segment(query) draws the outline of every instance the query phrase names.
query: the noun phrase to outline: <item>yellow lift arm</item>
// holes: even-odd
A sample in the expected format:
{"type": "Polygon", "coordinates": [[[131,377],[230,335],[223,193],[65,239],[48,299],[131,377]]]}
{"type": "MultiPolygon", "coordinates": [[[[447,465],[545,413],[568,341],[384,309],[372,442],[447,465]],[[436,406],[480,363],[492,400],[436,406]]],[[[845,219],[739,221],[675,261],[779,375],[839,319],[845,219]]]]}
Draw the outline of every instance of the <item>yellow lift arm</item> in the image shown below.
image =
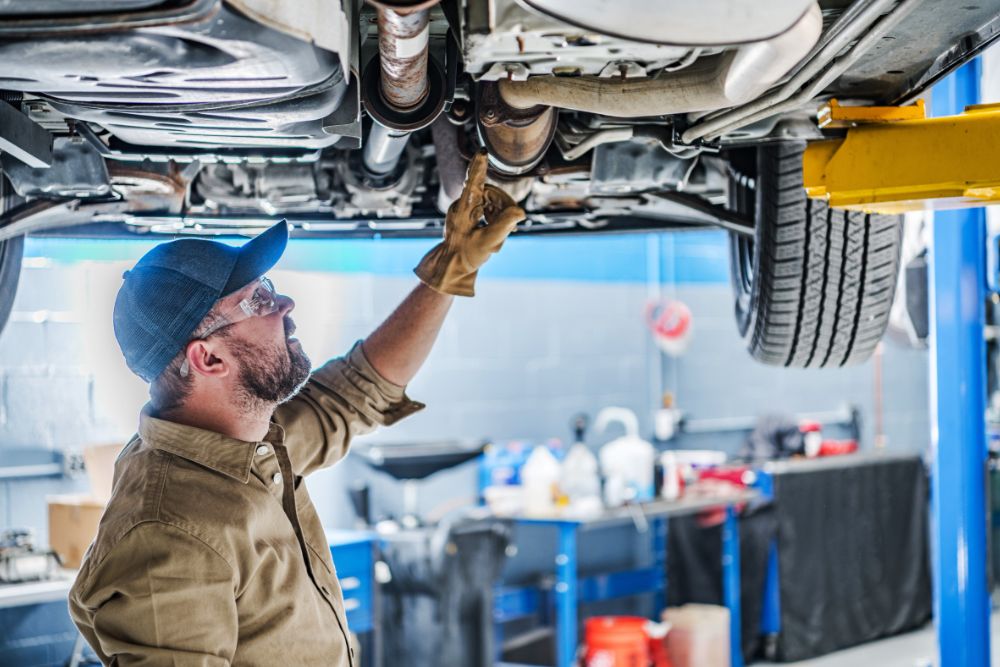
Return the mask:
{"type": "Polygon", "coordinates": [[[897,213],[928,208],[955,208],[1000,202],[1000,103],[969,106],[960,115],[927,119],[922,99],[910,107],[859,107],[841,106],[832,99],[819,113],[820,127],[848,127],[846,138],[813,142],[808,145],[804,157],[804,183],[808,196],[826,200],[830,206],[881,213],[897,213]]]}

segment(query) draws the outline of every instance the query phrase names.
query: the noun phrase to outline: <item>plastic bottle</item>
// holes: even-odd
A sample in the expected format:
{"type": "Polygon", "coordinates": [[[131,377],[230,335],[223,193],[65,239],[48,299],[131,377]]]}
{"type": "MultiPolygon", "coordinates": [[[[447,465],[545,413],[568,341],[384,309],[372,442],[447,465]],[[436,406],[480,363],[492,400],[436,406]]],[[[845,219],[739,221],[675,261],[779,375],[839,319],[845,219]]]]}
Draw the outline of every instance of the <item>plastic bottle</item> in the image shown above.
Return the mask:
{"type": "Polygon", "coordinates": [[[524,512],[528,515],[551,515],[555,509],[554,500],[560,477],[561,467],[558,461],[547,446],[535,446],[521,470],[521,480],[524,491],[524,512]]]}
{"type": "Polygon", "coordinates": [[[675,451],[667,451],[660,455],[660,461],[663,472],[663,479],[660,494],[662,498],[673,501],[679,499],[682,493],[683,487],[683,479],[680,465],[675,451]]]}
{"type": "Polygon", "coordinates": [[[574,442],[563,461],[560,479],[560,490],[568,497],[569,513],[576,516],[581,516],[598,513],[601,509],[601,492],[599,466],[596,457],[584,441],[584,434],[587,423],[586,415],[575,416],[572,424],[574,432],[574,442]]]}
{"type": "Polygon", "coordinates": [[[584,443],[576,443],[570,449],[563,463],[560,481],[560,488],[567,496],[571,507],[577,506],[588,501],[587,499],[600,499],[600,479],[597,458],[584,443]]]}
{"type": "Polygon", "coordinates": [[[652,444],[638,437],[638,421],[634,412],[626,408],[610,407],[603,409],[599,414],[594,428],[601,432],[611,423],[616,421],[622,424],[626,431],[625,435],[609,442],[602,447],[599,454],[601,469],[605,477],[605,503],[610,507],[618,506],[626,502],[651,500],[654,496],[654,473],[655,449],[652,444]]]}
{"type": "Polygon", "coordinates": [[[823,438],[820,423],[813,421],[804,421],[799,424],[799,430],[803,435],[803,447],[805,456],[811,458],[819,456],[823,438]]]}

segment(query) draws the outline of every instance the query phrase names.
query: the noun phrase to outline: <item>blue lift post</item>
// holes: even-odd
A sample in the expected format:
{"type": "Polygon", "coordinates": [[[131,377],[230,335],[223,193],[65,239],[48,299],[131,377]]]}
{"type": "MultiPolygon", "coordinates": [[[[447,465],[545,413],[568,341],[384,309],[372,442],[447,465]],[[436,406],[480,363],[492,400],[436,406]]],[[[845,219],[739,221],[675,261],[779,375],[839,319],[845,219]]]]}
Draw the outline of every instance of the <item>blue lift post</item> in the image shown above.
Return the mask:
{"type": "MultiPolygon", "coordinates": [[[[984,312],[986,293],[985,256],[985,217],[982,208],[935,212],[930,260],[930,309],[931,411],[933,468],[932,491],[932,536],[934,572],[934,615],[937,628],[939,667],[987,667],[989,663],[989,600],[987,578],[986,449],[985,426],[986,385],[985,378],[984,312]]],[[[934,117],[959,113],[967,106],[979,102],[980,64],[977,58],[936,85],[932,92],[931,109],[934,117]]]]}

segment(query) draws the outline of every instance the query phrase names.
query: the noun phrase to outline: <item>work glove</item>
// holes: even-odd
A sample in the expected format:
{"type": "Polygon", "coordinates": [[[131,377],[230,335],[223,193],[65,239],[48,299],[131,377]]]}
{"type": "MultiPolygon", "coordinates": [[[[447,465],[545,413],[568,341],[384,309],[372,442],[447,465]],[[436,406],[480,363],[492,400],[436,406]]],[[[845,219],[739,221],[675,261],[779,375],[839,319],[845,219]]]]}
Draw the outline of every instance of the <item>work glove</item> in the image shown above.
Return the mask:
{"type": "Polygon", "coordinates": [[[459,198],[449,207],[446,217],[443,241],[426,254],[414,271],[423,283],[440,293],[461,296],[475,296],[474,283],[479,269],[487,260],[491,254],[499,251],[507,237],[526,216],[524,212],[507,193],[494,186],[486,184],[487,158],[485,151],[480,151],[473,159],[469,167],[465,186],[459,198]],[[480,222],[484,217],[487,224],[481,226],[480,222]]]}

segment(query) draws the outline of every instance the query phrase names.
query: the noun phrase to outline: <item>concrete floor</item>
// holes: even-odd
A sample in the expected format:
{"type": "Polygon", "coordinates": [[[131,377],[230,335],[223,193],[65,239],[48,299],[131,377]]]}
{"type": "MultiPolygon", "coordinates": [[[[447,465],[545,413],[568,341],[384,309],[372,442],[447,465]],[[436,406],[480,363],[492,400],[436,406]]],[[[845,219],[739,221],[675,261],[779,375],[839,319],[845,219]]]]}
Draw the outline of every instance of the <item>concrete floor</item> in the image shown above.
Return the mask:
{"type": "MultiPolygon", "coordinates": [[[[930,667],[937,664],[934,626],[930,624],[923,629],[910,633],[863,645],[818,658],[794,663],[780,663],[785,667],[930,667]]],[[[1000,666],[1000,614],[994,613],[991,620],[991,664],[1000,666]]],[[[770,665],[775,663],[753,663],[758,666],[770,665]]]]}

